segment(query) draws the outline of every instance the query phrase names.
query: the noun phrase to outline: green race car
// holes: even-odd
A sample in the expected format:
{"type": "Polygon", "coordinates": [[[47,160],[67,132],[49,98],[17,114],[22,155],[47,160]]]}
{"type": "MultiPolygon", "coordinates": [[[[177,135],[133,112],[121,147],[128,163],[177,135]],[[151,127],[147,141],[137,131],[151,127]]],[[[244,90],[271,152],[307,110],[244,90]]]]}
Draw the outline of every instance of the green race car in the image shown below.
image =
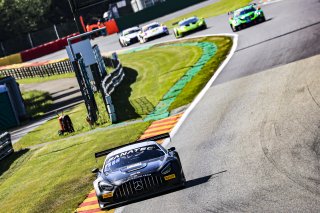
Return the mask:
{"type": "Polygon", "coordinates": [[[207,28],[206,22],[205,22],[204,18],[199,18],[195,16],[188,18],[178,22],[178,26],[174,28],[174,34],[176,38],[180,38],[189,33],[196,30],[205,29],[207,28]]]}
{"type": "Polygon", "coordinates": [[[228,13],[228,15],[230,15],[229,19],[229,23],[231,28],[233,32],[240,30],[245,27],[254,24],[263,22],[266,20],[263,12],[260,7],[256,7],[256,4],[251,4],[249,5],[244,7],[228,13]]]}

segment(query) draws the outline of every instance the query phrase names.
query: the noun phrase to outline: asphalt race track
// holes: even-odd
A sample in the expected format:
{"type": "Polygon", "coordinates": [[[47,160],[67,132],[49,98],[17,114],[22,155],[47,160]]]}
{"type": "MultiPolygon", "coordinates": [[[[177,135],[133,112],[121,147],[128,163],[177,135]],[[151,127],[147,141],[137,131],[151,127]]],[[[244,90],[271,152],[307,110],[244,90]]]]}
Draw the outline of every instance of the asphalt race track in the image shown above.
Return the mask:
{"type": "MultiPolygon", "coordinates": [[[[180,212],[319,212],[320,206],[320,136],[319,132],[320,124],[320,57],[315,55],[320,54],[320,0],[284,0],[263,7],[267,20],[266,22],[240,31],[238,49],[231,60],[201,101],[191,113],[173,139],[171,146],[175,146],[179,152],[188,183],[185,189],[129,205],[117,210],[130,213],[150,212],[155,213],[166,211],[171,213],[180,212]]],[[[201,35],[217,33],[232,33],[227,21],[227,14],[218,17],[207,19],[208,29],[191,35],[201,35]]],[[[98,43],[103,53],[120,49],[116,35],[103,38],[94,39],[94,43],[98,43]]],[[[51,59],[67,55],[63,51],[43,58],[51,59]]],[[[173,34],[151,42],[153,43],[173,39],[173,34]]]]}
{"type": "MultiPolygon", "coordinates": [[[[141,212],[263,212],[320,212],[320,172],[319,168],[320,150],[319,140],[320,98],[320,57],[313,58],[287,65],[286,64],[320,54],[320,2],[316,0],[305,1],[297,0],[285,0],[264,7],[268,21],[264,23],[239,32],[239,45],[236,53],[217,80],[198,105],[192,112],[174,138],[171,146],[175,146],[180,154],[188,182],[185,189],[126,206],[122,211],[130,213],[141,212]]],[[[209,20],[208,33],[231,32],[224,15],[209,20]]]]}

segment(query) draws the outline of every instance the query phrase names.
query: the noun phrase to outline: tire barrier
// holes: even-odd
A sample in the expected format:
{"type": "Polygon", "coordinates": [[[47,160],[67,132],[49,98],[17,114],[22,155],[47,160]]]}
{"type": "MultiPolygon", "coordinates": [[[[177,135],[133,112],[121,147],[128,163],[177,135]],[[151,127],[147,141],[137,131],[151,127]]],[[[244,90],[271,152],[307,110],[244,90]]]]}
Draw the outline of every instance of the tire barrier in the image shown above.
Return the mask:
{"type": "Polygon", "coordinates": [[[73,72],[73,70],[70,62],[69,59],[65,58],[65,59],[54,60],[42,62],[28,63],[18,64],[1,67],[0,68],[0,76],[12,76],[17,79],[21,79],[37,77],[45,77],[60,74],[69,73],[73,72]]]}

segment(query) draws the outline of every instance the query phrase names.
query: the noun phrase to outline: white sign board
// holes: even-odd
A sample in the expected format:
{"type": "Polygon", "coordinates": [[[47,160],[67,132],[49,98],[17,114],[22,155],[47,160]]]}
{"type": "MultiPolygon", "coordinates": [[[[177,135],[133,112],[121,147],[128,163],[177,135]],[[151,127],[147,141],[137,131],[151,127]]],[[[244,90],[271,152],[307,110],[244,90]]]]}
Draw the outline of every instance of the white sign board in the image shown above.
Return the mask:
{"type": "MultiPolygon", "coordinates": [[[[84,60],[84,63],[86,67],[96,63],[96,61],[92,48],[89,38],[85,40],[81,41],[71,45],[75,56],[76,55],[79,53],[81,54],[84,60]]],[[[73,62],[75,60],[71,52],[70,47],[71,46],[67,46],[66,48],[70,61],[72,61],[73,62]]]]}

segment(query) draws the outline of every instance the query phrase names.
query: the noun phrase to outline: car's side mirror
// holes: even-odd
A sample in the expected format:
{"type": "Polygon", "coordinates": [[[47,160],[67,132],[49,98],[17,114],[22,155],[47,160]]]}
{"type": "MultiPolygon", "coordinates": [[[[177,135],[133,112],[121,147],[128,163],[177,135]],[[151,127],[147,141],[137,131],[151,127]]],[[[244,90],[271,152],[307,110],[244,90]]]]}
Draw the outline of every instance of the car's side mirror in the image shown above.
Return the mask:
{"type": "Polygon", "coordinates": [[[177,150],[175,148],[175,147],[172,147],[167,150],[170,152],[177,150]]]}
{"type": "Polygon", "coordinates": [[[94,168],[94,170],[93,168],[91,172],[95,174],[99,172],[99,169],[98,168],[94,168]]]}

